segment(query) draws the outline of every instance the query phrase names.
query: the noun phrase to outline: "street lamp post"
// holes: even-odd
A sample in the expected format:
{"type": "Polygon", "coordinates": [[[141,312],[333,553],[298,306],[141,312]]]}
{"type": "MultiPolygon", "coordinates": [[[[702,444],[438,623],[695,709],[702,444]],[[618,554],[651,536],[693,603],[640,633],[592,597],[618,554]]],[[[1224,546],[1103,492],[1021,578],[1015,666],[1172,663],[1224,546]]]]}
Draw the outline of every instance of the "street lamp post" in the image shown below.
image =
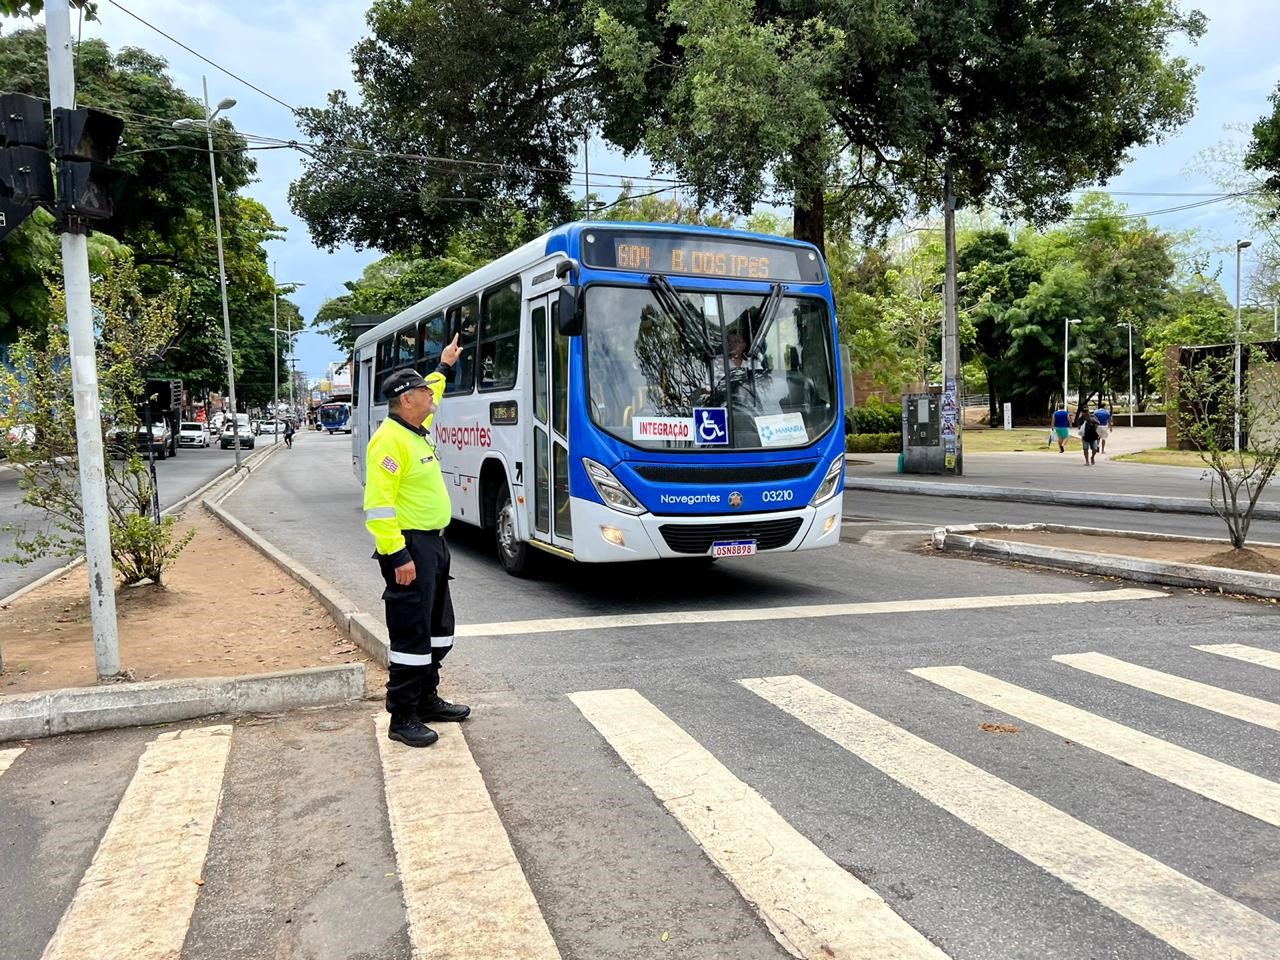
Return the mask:
{"type": "MultiPolygon", "coordinates": [[[[273,418],[278,421],[278,407],[280,402],[278,384],[278,369],[279,361],[278,334],[282,331],[278,330],[278,294],[281,287],[286,286],[292,290],[305,285],[300,282],[281,284],[275,279],[277,264],[273,261],[272,269],[273,289],[273,323],[272,328],[274,343],[273,368],[274,383],[273,390],[274,397],[273,418]]],[[[278,425],[273,434],[273,444],[278,442],[279,432],[278,425]]],[[[291,323],[286,333],[291,337],[291,323]]],[[[295,411],[290,410],[291,416],[295,411]]]]}
{"type": "Polygon", "coordinates": [[[1131,429],[1134,425],[1134,408],[1135,404],[1134,397],[1133,374],[1133,326],[1132,321],[1121,321],[1128,329],[1128,389],[1129,411],[1129,425],[1131,429]]]}
{"type": "Polygon", "coordinates": [[[1251,240],[1237,240],[1236,245],[1236,282],[1234,356],[1234,412],[1233,451],[1239,453],[1241,446],[1241,423],[1240,408],[1241,402],[1242,358],[1241,339],[1242,335],[1240,291],[1241,287],[1241,255],[1243,250],[1251,245],[1251,240]]]}
{"type": "Polygon", "coordinates": [[[1068,393],[1068,373],[1069,351],[1069,330],[1071,325],[1080,324],[1080,319],[1070,319],[1064,318],[1064,346],[1063,369],[1063,405],[1065,410],[1069,404],[1068,393]]]}
{"type": "MultiPolygon", "coordinates": [[[[210,114],[208,98],[207,78],[203,78],[205,120],[203,125],[206,132],[215,218],[215,230],[219,269],[219,274],[228,384],[228,393],[231,405],[236,471],[241,467],[241,451],[235,390],[233,356],[229,320],[225,264],[220,217],[220,207],[212,133],[212,122],[220,112],[230,109],[236,105],[236,99],[226,98],[220,101],[214,111],[210,114]]],[[[174,128],[186,128],[200,125],[199,121],[187,118],[173,122],[174,128]]]]}

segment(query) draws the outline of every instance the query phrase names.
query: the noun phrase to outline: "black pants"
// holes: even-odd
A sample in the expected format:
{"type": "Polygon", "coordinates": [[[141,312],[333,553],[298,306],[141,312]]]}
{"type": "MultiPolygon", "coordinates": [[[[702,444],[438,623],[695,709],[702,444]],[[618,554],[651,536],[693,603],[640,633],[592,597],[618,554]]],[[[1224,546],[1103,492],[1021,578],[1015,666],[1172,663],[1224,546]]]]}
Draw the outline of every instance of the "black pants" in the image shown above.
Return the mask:
{"type": "Polygon", "coordinates": [[[405,530],[406,545],[416,568],[416,580],[405,587],[396,583],[394,567],[387,556],[376,554],[386,586],[383,595],[390,644],[386,707],[393,717],[408,719],[414,715],[420,703],[426,703],[437,694],[440,664],[453,646],[454,613],[449,590],[450,555],[443,534],[405,530]]]}

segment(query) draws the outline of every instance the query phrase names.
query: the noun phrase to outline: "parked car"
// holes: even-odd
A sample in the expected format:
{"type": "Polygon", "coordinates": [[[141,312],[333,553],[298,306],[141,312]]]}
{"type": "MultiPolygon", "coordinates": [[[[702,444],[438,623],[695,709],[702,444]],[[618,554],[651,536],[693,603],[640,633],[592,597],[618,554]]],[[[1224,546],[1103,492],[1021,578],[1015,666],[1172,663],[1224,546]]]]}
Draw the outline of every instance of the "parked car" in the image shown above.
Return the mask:
{"type": "Polygon", "coordinates": [[[192,421],[190,422],[182,422],[179,429],[178,440],[179,445],[206,448],[211,444],[210,433],[205,423],[192,421]]]}
{"type": "MultiPolygon", "coordinates": [[[[237,414],[236,419],[238,423],[239,443],[241,449],[254,449],[255,439],[251,429],[250,417],[246,414],[237,414]]],[[[229,417],[224,424],[220,438],[220,447],[224,450],[234,448],[236,443],[236,426],[229,417]]]]}
{"type": "MultiPolygon", "coordinates": [[[[162,420],[152,424],[149,439],[146,425],[139,424],[134,434],[133,448],[145,454],[150,450],[155,459],[162,460],[171,455],[176,455],[177,440],[166,421],[162,420]]],[[[107,434],[107,443],[111,456],[124,458],[131,451],[126,433],[114,426],[107,434]]]]}
{"type": "Polygon", "coordinates": [[[278,421],[262,421],[259,425],[259,435],[266,435],[283,434],[284,430],[284,424],[278,421]]]}

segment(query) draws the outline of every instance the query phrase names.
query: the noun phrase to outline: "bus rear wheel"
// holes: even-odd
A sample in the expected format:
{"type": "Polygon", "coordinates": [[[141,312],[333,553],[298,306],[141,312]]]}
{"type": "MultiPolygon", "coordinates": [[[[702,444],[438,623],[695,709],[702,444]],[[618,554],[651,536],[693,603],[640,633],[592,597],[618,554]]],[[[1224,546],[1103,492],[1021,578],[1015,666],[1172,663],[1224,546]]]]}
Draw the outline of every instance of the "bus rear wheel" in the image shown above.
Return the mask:
{"type": "Polygon", "coordinates": [[[504,570],[512,576],[523,577],[531,575],[535,561],[530,546],[518,539],[514,506],[508,489],[504,484],[496,497],[494,533],[496,550],[500,562],[504,570]]]}

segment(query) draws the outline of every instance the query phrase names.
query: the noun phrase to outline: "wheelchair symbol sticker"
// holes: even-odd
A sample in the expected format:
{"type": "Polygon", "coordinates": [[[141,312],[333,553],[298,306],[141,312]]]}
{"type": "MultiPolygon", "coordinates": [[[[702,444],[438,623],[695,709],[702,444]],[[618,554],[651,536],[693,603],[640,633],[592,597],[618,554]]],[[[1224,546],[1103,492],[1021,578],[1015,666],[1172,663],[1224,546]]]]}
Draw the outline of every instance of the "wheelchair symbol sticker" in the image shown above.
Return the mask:
{"type": "Polygon", "coordinates": [[[697,443],[705,445],[727,445],[729,441],[727,426],[727,408],[719,407],[715,408],[693,408],[697,443]]]}

